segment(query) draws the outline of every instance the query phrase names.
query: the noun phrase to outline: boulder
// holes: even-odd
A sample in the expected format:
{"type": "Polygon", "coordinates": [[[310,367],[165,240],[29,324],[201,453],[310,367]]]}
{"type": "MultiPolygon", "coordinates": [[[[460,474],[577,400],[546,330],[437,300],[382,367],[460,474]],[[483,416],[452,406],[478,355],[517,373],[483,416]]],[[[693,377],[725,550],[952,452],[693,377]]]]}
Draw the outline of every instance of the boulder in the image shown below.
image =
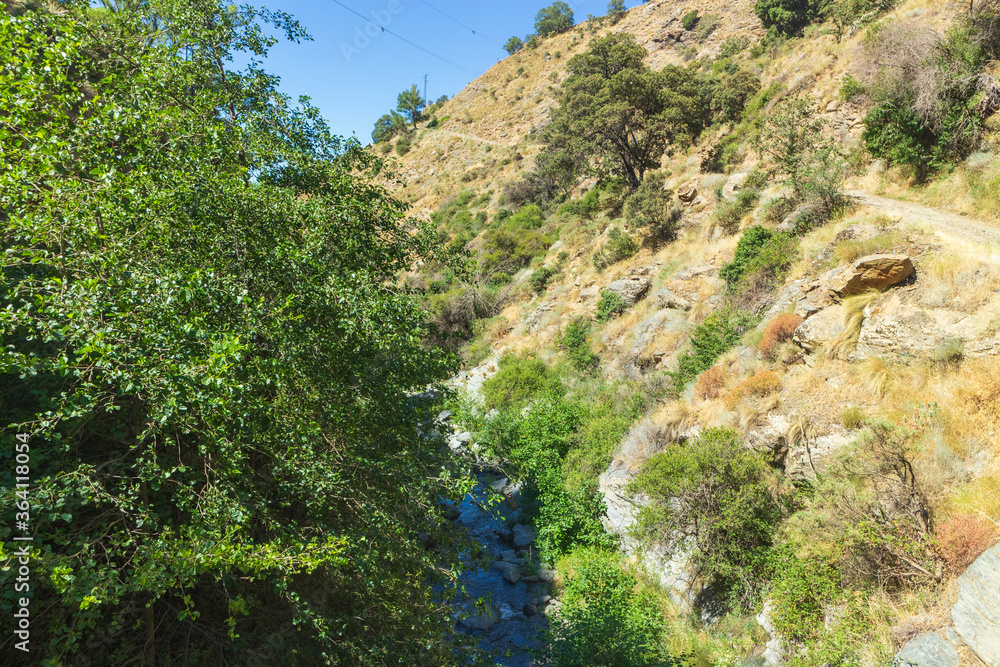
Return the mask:
{"type": "Polygon", "coordinates": [[[860,294],[869,290],[881,290],[904,281],[913,274],[914,269],[910,256],[903,254],[881,254],[862,257],[849,265],[835,271],[825,279],[826,287],[833,296],[840,298],[860,294]]]}
{"type": "Polygon", "coordinates": [[[525,617],[531,617],[537,615],[538,611],[536,605],[527,604],[523,607],[522,611],[525,617]]]}
{"type": "Polygon", "coordinates": [[[531,545],[534,541],[536,537],[536,533],[532,527],[521,524],[516,524],[513,529],[513,542],[516,550],[522,549],[531,545]]]}
{"type": "Polygon", "coordinates": [[[820,311],[798,326],[793,334],[793,341],[802,348],[810,352],[835,339],[844,329],[844,309],[842,305],[835,304],[820,311]]]}
{"type": "Polygon", "coordinates": [[[449,410],[445,410],[438,414],[437,419],[438,422],[443,423],[448,422],[452,416],[452,412],[449,410]]]}
{"type": "Polygon", "coordinates": [[[680,271],[676,275],[676,279],[681,280],[690,280],[700,275],[706,274],[715,271],[715,267],[710,264],[702,264],[686,268],[680,271]]]}
{"type": "Polygon", "coordinates": [[[1000,667],[1000,544],[987,551],[974,561],[958,580],[958,598],[951,611],[951,615],[955,630],[965,644],[989,667],[1000,667]]]}
{"type": "Polygon", "coordinates": [[[893,664],[899,667],[958,667],[959,661],[958,653],[949,643],[934,632],[926,632],[907,643],[896,655],[893,664]]]}
{"type": "Polygon", "coordinates": [[[765,631],[769,635],[769,640],[765,646],[765,650],[762,656],[765,664],[769,667],[775,667],[783,661],[783,650],[781,638],[774,627],[771,615],[773,608],[772,600],[768,599],[764,604],[762,610],[756,617],[756,621],[765,631]]]}
{"type": "Polygon", "coordinates": [[[667,309],[665,308],[688,311],[692,305],[690,301],[667,287],[661,287],[655,294],[656,305],[660,308],[667,309]]]}
{"type": "Polygon", "coordinates": [[[520,569],[518,566],[512,564],[503,571],[503,577],[509,584],[517,584],[521,580],[522,576],[520,569]]]}
{"type": "Polygon", "coordinates": [[[604,288],[605,291],[618,294],[627,305],[631,306],[637,302],[646,295],[650,287],[650,279],[639,276],[628,276],[624,278],[613,282],[604,288]]]}
{"type": "Polygon", "coordinates": [[[691,204],[696,198],[698,194],[697,181],[691,181],[679,187],[677,192],[678,198],[683,204],[691,204]]]}
{"type": "Polygon", "coordinates": [[[635,328],[636,337],[632,350],[632,354],[641,354],[662,331],[684,331],[687,326],[687,317],[682,311],[664,307],[645,320],[635,328]]]}
{"type": "Polygon", "coordinates": [[[461,515],[461,510],[457,506],[450,504],[442,504],[442,513],[445,519],[449,521],[455,521],[459,519],[461,515]]]}
{"type": "Polygon", "coordinates": [[[459,618],[458,622],[460,626],[470,631],[487,631],[496,623],[500,616],[496,609],[489,605],[486,609],[480,612],[473,607],[468,608],[463,616],[459,618]]]}
{"type": "Polygon", "coordinates": [[[851,434],[838,427],[836,431],[811,439],[807,442],[797,442],[790,445],[786,460],[786,474],[793,482],[809,482],[815,479],[817,473],[822,474],[833,456],[842,448],[849,444],[853,438],[851,434]]]}
{"type": "Polygon", "coordinates": [[[743,183],[750,174],[746,172],[732,174],[723,187],[722,194],[723,198],[727,200],[735,200],[742,187],[743,183]]]}

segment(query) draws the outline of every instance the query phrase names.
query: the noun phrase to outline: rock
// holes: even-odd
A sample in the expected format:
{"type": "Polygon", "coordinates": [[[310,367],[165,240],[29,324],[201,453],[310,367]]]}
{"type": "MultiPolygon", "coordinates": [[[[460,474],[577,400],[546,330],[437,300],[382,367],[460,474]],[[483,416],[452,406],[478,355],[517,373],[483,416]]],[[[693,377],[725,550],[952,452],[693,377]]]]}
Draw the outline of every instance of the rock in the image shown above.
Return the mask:
{"type": "Polygon", "coordinates": [[[746,172],[731,174],[723,188],[722,195],[725,200],[735,200],[738,193],[742,188],[743,183],[750,174],[746,172]]]}
{"type": "Polygon", "coordinates": [[[522,576],[520,569],[518,566],[511,564],[508,568],[503,571],[503,577],[509,584],[517,584],[521,580],[522,576]]]}
{"type": "Polygon", "coordinates": [[[690,280],[697,276],[709,273],[715,271],[715,267],[710,264],[703,264],[686,268],[680,271],[676,275],[677,280],[690,280]]]}
{"type": "Polygon", "coordinates": [[[437,417],[437,421],[441,423],[448,422],[452,416],[452,412],[449,410],[443,410],[437,417]]]}
{"type": "Polygon", "coordinates": [[[511,528],[504,526],[498,530],[494,531],[501,541],[509,543],[513,541],[513,532],[511,528]]]}
{"type": "Polygon", "coordinates": [[[445,519],[449,521],[455,521],[460,518],[461,514],[460,509],[456,506],[449,504],[443,504],[442,507],[442,513],[445,519]]]}
{"type": "Polygon", "coordinates": [[[539,575],[530,575],[522,577],[521,581],[527,584],[536,583],[541,582],[539,575]]]}
{"type": "Polygon", "coordinates": [[[579,302],[589,301],[597,297],[600,292],[600,287],[596,284],[582,288],[579,294],[579,302]]]}
{"type": "Polygon", "coordinates": [[[882,254],[862,257],[848,266],[837,270],[826,277],[825,282],[827,288],[834,297],[842,298],[863,293],[869,290],[881,290],[904,281],[913,274],[914,269],[910,256],[903,254],[882,254]]]}
{"type": "Polygon", "coordinates": [[[662,331],[682,331],[686,329],[688,324],[686,316],[682,311],[664,307],[645,320],[635,328],[636,337],[632,350],[632,354],[640,354],[662,331]]]}
{"type": "Polygon", "coordinates": [[[965,644],[989,667],[1000,667],[1000,545],[991,548],[974,561],[958,580],[958,599],[952,608],[951,615],[955,630],[965,644]]]}
{"type": "Polygon", "coordinates": [[[525,617],[531,617],[537,615],[538,611],[537,607],[533,605],[528,604],[523,607],[522,611],[525,617]]]}
{"type": "Polygon", "coordinates": [[[679,295],[668,287],[661,287],[655,294],[656,305],[660,308],[667,308],[688,311],[691,306],[691,302],[687,299],[679,295]]]}
{"type": "Polygon", "coordinates": [[[793,336],[793,341],[807,351],[814,351],[822,345],[835,339],[844,329],[844,309],[842,305],[838,304],[828,307],[815,314],[797,327],[793,336]]]}
{"type": "Polygon", "coordinates": [[[683,204],[690,204],[694,201],[698,194],[697,181],[691,181],[679,187],[677,192],[678,198],[683,204]]]}
{"type": "Polygon", "coordinates": [[[454,439],[461,443],[469,443],[472,439],[472,434],[469,432],[462,432],[455,435],[454,439]]]}
{"type": "Polygon", "coordinates": [[[509,483],[509,478],[503,477],[492,482],[489,486],[493,491],[501,495],[509,483]]]}
{"type": "Polygon", "coordinates": [[[817,473],[822,474],[831,458],[842,448],[849,444],[854,439],[852,435],[839,427],[836,431],[811,439],[807,442],[797,442],[790,445],[786,460],[785,474],[794,482],[808,482],[816,478],[817,473]]]}
{"type": "Polygon", "coordinates": [[[430,549],[434,547],[435,543],[431,537],[425,533],[418,533],[416,537],[417,541],[423,545],[425,549],[430,549]]]}
{"type": "Polygon", "coordinates": [[[513,542],[516,549],[521,549],[531,545],[534,541],[536,537],[536,533],[532,527],[521,524],[516,524],[513,529],[513,542]]]}
{"type": "Polygon", "coordinates": [[[548,568],[543,565],[539,568],[539,572],[538,576],[541,581],[549,583],[554,582],[556,578],[556,571],[552,569],[548,568]]]}
{"type": "Polygon", "coordinates": [[[509,549],[501,552],[501,560],[513,563],[518,560],[517,552],[513,549],[509,549]]]}
{"type": "Polygon", "coordinates": [[[764,604],[761,612],[756,617],[756,621],[767,633],[770,639],[765,646],[765,650],[763,654],[764,663],[770,667],[775,667],[783,661],[782,641],[775,629],[771,617],[773,609],[772,601],[769,598],[764,604]]]}
{"type": "Polygon", "coordinates": [[[499,618],[499,614],[495,608],[490,605],[487,609],[478,614],[473,606],[466,610],[467,615],[459,619],[459,625],[471,631],[484,631],[488,630],[496,623],[499,618]]]}
{"type": "Polygon", "coordinates": [[[907,643],[896,655],[893,664],[899,667],[957,667],[959,663],[959,657],[957,652],[949,643],[933,632],[926,632],[907,643]]]}
{"type": "Polygon", "coordinates": [[[762,425],[747,430],[744,435],[745,442],[749,447],[770,457],[772,462],[780,465],[784,460],[788,451],[788,444],[786,438],[789,427],[789,422],[786,416],[780,414],[770,413],[765,418],[762,425]]]}
{"type": "Polygon", "coordinates": [[[626,304],[630,306],[635,304],[648,292],[650,285],[650,279],[638,276],[628,276],[624,278],[613,282],[604,288],[605,291],[618,294],[626,304]]]}

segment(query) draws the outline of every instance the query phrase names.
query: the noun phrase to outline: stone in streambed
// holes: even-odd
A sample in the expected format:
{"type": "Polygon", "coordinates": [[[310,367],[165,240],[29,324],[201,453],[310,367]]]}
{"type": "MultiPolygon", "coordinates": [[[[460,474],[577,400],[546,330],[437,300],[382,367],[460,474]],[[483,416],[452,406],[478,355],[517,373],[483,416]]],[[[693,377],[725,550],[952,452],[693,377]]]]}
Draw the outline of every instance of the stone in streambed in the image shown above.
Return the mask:
{"type": "Polygon", "coordinates": [[[537,535],[532,527],[521,524],[516,524],[513,529],[513,541],[515,548],[519,550],[529,546],[533,543],[537,535]]]}

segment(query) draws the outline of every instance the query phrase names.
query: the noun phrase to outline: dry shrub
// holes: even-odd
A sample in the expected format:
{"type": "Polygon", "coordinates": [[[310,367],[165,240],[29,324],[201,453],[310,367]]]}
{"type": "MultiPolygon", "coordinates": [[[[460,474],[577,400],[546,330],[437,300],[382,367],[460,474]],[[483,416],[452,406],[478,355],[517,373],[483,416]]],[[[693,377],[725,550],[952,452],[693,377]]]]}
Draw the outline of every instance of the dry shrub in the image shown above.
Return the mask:
{"type": "Polygon", "coordinates": [[[792,339],[796,329],[804,320],[801,316],[790,313],[781,313],[765,326],[763,335],[758,345],[758,349],[763,356],[772,360],[778,345],[792,339]]]}
{"type": "Polygon", "coordinates": [[[970,514],[960,514],[938,524],[935,530],[940,555],[956,573],[960,573],[991,546],[995,538],[996,529],[993,523],[981,516],[970,514]]]}
{"type": "Polygon", "coordinates": [[[725,384],[727,373],[724,368],[717,366],[713,366],[698,376],[694,386],[694,395],[698,398],[704,400],[714,400],[719,396],[725,384]]]}
{"type": "Polygon", "coordinates": [[[781,379],[774,371],[764,371],[755,374],[737,385],[725,398],[725,403],[728,409],[732,410],[741,399],[749,396],[764,397],[781,390],[782,386],[781,379]]]}
{"type": "Polygon", "coordinates": [[[968,436],[990,444],[994,455],[1000,453],[1000,358],[984,358],[968,359],[963,362],[959,372],[953,377],[949,387],[954,400],[950,401],[950,405],[956,416],[956,423],[961,425],[960,430],[968,436]]]}

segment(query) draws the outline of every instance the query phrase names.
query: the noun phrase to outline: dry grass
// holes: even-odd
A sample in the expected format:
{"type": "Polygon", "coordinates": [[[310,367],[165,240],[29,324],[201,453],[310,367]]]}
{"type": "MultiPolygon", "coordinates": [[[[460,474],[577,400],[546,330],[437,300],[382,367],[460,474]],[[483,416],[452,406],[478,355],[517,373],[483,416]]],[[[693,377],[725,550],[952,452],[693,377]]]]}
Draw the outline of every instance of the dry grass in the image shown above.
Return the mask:
{"type": "Polygon", "coordinates": [[[699,375],[695,383],[693,392],[696,397],[702,400],[713,400],[718,398],[725,386],[728,375],[727,371],[723,367],[717,366],[713,366],[699,375]]]}
{"type": "Polygon", "coordinates": [[[996,526],[990,521],[981,516],[973,514],[958,514],[938,524],[935,529],[940,554],[957,574],[963,572],[972,562],[993,545],[996,539],[996,526]]]}
{"type": "Polygon", "coordinates": [[[951,375],[944,388],[947,397],[951,399],[948,406],[953,415],[955,427],[959,434],[967,439],[979,441],[987,446],[994,457],[1000,455],[1000,359],[992,357],[980,359],[965,360],[960,366],[958,372],[951,375]]]}
{"type": "Polygon", "coordinates": [[[882,398],[886,396],[895,379],[892,368],[885,358],[878,356],[865,358],[856,368],[857,375],[864,389],[877,398],[882,398]]]}
{"type": "Polygon", "coordinates": [[[939,253],[919,264],[920,277],[924,282],[921,302],[932,307],[946,307],[971,313],[985,304],[1000,290],[1000,260],[992,249],[969,243],[951,243],[947,252],[939,253]]]}
{"type": "Polygon", "coordinates": [[[834,254],[841,263],[850,263],[868,255],[892,252],[901,246],[906,245],[906,241],[902,234],[896,231],[893,231],[865,239],[856,239],[843,241],[837,244],[834,250],[834,254]]]}
{"type": "Polygon", "coordinates": [[[758,350],[765,358],[773,359],[778,345],[792,339],[795,330],[804,320],[801,316],[790,313],[782,313],[769,322],[763,330],[763,334],[758,344],[758,350]]]}
{"type": "Polygon", "coordinates": [[[765,397],[781,390],[782,384],[780,377],[774,371],[762,371],[744,380],[730,391],[725,398],[725,404],[728,410],[733,410],[742,399],[749,397],[765,397]]]}
{"type": "Polygon", "coordinates": [[[844,300],[844,330],[828,346],[825,354],[828,359],[846,359],[855,351],[863,322],[865,309],[881,295],[877,292],[870,292],[864,294],[853,296],[844,300]]]}

